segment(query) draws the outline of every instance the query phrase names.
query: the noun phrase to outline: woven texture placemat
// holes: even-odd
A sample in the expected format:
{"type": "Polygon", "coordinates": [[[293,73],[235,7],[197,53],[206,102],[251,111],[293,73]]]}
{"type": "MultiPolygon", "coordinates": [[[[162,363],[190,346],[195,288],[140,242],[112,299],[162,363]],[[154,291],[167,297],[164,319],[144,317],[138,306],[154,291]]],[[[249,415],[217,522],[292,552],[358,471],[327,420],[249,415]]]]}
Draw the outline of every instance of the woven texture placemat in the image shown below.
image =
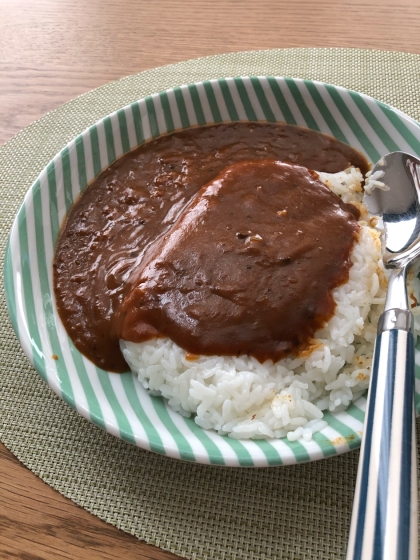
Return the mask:
{"type": "MultiPolygon", "coordinates": [[[[0,439],[24,464],[51,486],[98,517],[150,543],[189,559],[326,559],[344,558],[359,452],[299,466],[259,469],[234,469],[183,463],[140,450],[103,432],[82,418],[51,392],[31,366],[21,350],[9,322],[2,285],[0,297],[0,439]]],[[[281,75],[325,81],[360,91],[392,105],[420,121],[420,55],[350,49],[284,49],[213,56],[147,71],[98,88],[62,106],[26,128],[0,149],[0,261],[2,267],[7,237],[13,220],[25,193],[44,166],[69,141],[84,129],[113,111],[146,95],[174,86],[199,80],[239,75],[281,75]]]]}

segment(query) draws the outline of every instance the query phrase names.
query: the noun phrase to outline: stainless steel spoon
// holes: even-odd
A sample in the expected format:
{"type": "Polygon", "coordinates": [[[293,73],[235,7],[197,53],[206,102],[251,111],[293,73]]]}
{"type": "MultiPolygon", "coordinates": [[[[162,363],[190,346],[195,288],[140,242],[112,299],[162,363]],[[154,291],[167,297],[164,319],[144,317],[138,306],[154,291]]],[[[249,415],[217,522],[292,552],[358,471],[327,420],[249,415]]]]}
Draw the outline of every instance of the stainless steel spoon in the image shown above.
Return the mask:
{"type": "Polygon", "coordinates": [[[413,318],[408,302],[406,281],[408,269],[420,255],[420,160],[403,152],[394,152],[383,157],[374,167],[371,174],[387,186],[390,190],[374,189],[370,195],[365,194],[364,201],[370,213],[382,217],[386,235],[385,266],[392,269],[389,281],[384,313],[380,317],[372,367],[372,371],[359,464],[347,555],[347,560],[417,560],[418,501],[417,486],[417,456],[415,426],[414,387],[414,353],[413,318]]]}

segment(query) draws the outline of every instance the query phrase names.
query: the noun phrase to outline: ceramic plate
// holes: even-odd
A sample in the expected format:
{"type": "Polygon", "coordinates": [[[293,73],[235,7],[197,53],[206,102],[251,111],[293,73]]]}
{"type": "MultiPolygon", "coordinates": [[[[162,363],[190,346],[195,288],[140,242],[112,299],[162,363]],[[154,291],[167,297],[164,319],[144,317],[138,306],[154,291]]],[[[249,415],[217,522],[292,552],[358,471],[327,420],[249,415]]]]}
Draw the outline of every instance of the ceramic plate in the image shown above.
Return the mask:
{"type": "MultiPolygon", "coordinates": [[[[190,419],[186,419],[171,410],[161,398],[149,396],[131,374],[117,375],[99,369],[77,351],[69,338],[57,314],[52,289],[52,259],[60,226],[76,198],[96,176],[117,158],[141,144],[168,132],[208,123],[240,121],[286,122],[325,132],[358,149],[375,163],[386,152],[402,150],[420,157],[420,126],[402,113],[373,99],[349,90],[317,82],[275,77],[242,77],[202,82],[172,89],[151,96],[125,107],[103,119],[74,139],[49,163],[29,190],[13,224],[6,253],[5,270],[6,293],[11,320],[22,347],[45,382],[66,402],[86,418],[110,433],[142,448],[184,460],[230,466],[263,466],[288,464],[316,460],[359,447],[366,401],[363,396],[344,412],[324,415],[329,425],[308,442],[282,440],[237,441],[200,428],[190,419]]],[[[420,400],[420,383],[416,380],[417,405],[420,400]]],[[[420,363],[418,349],[415,360],[420,363]]]]}

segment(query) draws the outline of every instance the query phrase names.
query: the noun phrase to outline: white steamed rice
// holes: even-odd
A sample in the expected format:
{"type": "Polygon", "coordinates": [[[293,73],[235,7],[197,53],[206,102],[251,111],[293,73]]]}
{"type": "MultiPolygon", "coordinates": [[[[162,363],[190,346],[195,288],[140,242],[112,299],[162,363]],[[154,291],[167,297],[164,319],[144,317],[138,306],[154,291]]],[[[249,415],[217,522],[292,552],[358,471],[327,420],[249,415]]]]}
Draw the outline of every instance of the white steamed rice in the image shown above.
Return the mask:
{"type": "MultiPolygon", "coordinates": [[[[162,395],[174,410],[187,417],[193,415],[196,423],[200,426],[237,439],[286,437],[291,441],[300,439],[310,440],[313,434],[326,426],[322,411],[342,411],[368,388],[377,321],[384,305],[387,282],[382,259],[381,231],[375,228],[362,203],[362,176],[358,169],[350,168],[337,174],[319,173],[320,179],[346,203],[354,203],[361,211],[359,240],[353,248],[348,282],[334,290],[333,294],[337,307],[334,315],[321,331],[315,333],[316,342],[297,357],[290,357],[275,363],[269,360],[262,364],[252,357],[243,356],[239,357],[201,356],[194,360],[187,359],[187,353],[168,338],[161,338],[140,343],[121,341],[124,357],[144,388],[154,395],[162,395]]],[[[409,290],[418,299],[420,281],[412,275],[409,290]]],[[[373,177],[374,182],[380,183],[379,177],[373,177]]]]}

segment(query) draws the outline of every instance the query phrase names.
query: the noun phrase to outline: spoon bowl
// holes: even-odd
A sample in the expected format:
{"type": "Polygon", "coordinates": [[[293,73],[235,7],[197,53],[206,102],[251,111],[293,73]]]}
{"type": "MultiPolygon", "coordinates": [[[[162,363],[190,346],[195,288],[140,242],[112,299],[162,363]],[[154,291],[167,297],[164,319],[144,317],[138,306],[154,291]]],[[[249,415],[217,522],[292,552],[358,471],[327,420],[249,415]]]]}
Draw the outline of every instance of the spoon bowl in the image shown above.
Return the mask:
{"type": "Polygon", "coordinates": [[[367,182],[364,202],[370,214],[382,218],[386,235],[385,242],[386,243],[384,259],[386,267],[394,267],[412,261],[420,255],[420,160],[403,152],[393,152],[385,156],[375,165],[367,182]]]}

